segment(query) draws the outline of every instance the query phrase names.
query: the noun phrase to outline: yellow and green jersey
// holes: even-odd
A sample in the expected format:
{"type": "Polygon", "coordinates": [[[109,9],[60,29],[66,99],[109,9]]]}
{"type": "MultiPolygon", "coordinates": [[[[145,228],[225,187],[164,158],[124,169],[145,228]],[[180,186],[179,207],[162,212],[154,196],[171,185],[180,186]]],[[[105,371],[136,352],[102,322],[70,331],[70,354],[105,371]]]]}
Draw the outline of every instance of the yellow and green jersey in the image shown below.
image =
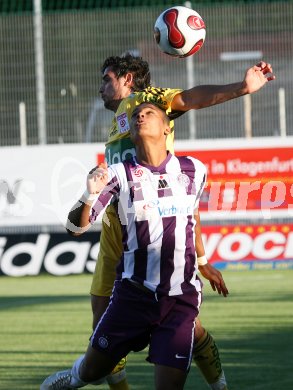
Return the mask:
{"type": "MultiPolygon", "coordinates": [[[[172,130],[174,125],[173,120],[183,114],[183,112],[175,111],[177,112],[171,110],[171,104],[174,96],[183,90],[178,89],[162,88],[149,87],[142,91],[132,93],[129,97],[123,99],[118,108],[113,119],[109,132],[108,140],[106,144],[105,157],[109,165],[120,162],[135,155],[135,149],[129,135],[131,114],[136,106],[144,102],[148,102],[153,103],[165,110],[171,121],[170,125],[172,130]]],[[[172,153],[174,152],[174,132],[172,131],[167,137],[166,145],[168,150],[172,153]]]]}

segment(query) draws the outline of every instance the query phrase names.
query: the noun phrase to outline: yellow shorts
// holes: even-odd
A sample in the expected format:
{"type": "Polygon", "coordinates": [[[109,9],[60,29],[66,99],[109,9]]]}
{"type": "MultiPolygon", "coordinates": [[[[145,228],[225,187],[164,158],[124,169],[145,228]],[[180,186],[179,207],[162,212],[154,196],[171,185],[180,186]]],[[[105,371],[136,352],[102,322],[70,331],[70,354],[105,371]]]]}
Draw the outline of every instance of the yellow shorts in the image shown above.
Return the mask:
{"type": "Polygon", "coordinates": [[[106,209],[106,216],[109,218],[103,218],[102,225],[102,229],[100,239],[100,248],[94,273],[90,293],[96,296],[111,296],[114,282],[116,278],[116,268],[120,260],[123,251],[122,240],[122,233],[120,221],[114,205],[110,204],[106,209]]]}

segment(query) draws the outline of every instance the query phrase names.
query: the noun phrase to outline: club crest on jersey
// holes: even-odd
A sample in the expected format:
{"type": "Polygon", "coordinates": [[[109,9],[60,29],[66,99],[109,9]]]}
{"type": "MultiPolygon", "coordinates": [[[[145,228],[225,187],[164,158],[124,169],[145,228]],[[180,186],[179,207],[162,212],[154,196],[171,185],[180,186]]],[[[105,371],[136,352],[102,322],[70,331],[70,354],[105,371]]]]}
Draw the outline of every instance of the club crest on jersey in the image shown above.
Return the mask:
{"type": "Polygon", "coordinates": [[[117,116],[117,122],[119,130],[119,133],[124,133],[130,130],[130,128],[127,115],[126,113],[123,113],[117,116]]]}
{"type": "Polygon", "coordinates": [[[188,187],[190,183],[190,178],[185,174],[179,174],[177,177],[177,179],[178,183],[185,187],[188,187]]]}
{"type": "Polygon", "coordinates": [[[141,178],[144,174],[144,170],[140,167],[136,167],[133,172],[134,176],[138,177],[136,178],[141,178]]]}

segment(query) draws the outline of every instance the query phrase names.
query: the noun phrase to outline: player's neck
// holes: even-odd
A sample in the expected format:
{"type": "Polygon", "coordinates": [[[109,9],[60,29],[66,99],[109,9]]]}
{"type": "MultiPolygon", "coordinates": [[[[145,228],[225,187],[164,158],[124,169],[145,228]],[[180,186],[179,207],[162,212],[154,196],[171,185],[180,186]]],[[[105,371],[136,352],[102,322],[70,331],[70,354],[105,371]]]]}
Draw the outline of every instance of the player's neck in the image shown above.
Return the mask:
{"type": "Polygon", "coordinates": [[[111,108],[109,108],[112,112],[116,113],[117,111],[119,106],[123,99],[119,99],[119,100],[112,101],[111,108]]]}
{"type": "Polygon", "coordinates": [[[165,147],[161,147],[157,145],[149,144],[147,145],[137,145],[136,148],[136,155],[138,162],[155,167],[157,167],[161,165],[167,157],[168,152],[167,151],[165,147]]]}
{"type": "Polygon", "coordinates": [[[124,96],[120,98],[122,99],[118,99],[114,101],[113,102],[113,107],[112,111],[116,113],[120,104],[123,100],[127,98],[131,95],[132,91],[130,88],[127,93],[126,92],[124,96]]]}

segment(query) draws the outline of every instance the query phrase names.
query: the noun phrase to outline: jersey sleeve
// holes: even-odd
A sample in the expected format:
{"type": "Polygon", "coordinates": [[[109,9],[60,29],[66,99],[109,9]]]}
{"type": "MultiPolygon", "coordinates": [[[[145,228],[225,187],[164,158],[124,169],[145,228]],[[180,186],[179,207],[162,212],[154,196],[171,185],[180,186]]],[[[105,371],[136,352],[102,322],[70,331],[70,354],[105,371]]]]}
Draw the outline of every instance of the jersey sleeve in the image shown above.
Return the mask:
{"type": "Polygon", "coordinates": [[[192,158],[195,167],[196,177],[195,187],[196,195],[195,208],[198,208],[200,199],[201,196],[205,187],[207,179],[207,170],[205,165],[200,161],[196,159],[192,158]]]}

